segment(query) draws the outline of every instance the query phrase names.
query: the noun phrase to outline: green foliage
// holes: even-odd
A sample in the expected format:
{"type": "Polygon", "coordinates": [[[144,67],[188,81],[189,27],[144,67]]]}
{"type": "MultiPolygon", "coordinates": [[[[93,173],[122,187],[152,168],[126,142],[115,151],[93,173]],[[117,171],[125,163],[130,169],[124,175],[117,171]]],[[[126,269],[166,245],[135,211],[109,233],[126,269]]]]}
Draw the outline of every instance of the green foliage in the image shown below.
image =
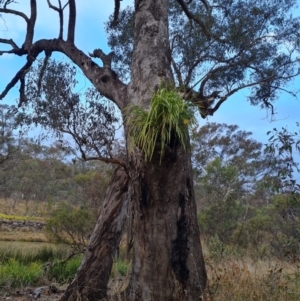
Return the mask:
{"type": "Polygon", "coordinates": [[[61,203],[56,210],[54,210],[51,217],[48,221],[46,227],[46,232],[49,237],[55,241],[59,243],[70,245],[74,251],[79,252],[83,252],[86,246],[87,246],[88,238],[94,226],[94,218],[92,214],[88,209],[84,208],[75,208],[70,205],[66,203],[61,203]]]}
{"type": "Polygon", "coordinates": [[[82,256],[75,256],[68,260],[69,261],[62,262],[59,260],[55,260],[51,265],[49,269],[47,277],[53,281],[54,280],[59,283],[66,282],[70,282],[74,277],[79,267],[82,260],[82,256]]]}
{"type": "Polygon", "coordinates": [[[175,90],[169,90],[165,88],[160,88],[154,95],[151,102],[151,106],[149,112],[148,112],[137,106],[130,106],[127,110],[127,119],[129,134],[132,138],[135,145],[139,147],[144,151],[146,160],[151,161],[155,149],[159,144],[160,162],[168,145],[172,148],[177,144],[181,144],[186,150],[189,146],[188,129],[189,125],[195,122],[194,115],[192,110],[187,103],[183,101],[175,90]]]}
{"type": "Polygon", "coordinates": [[[222,164],[221,158],[217,158],[206,166],[206,175],[201,178],[200,182],[204,205],[198,216],[200,226],[204,234],[211,236],[217,235],[223,243],[228,242],[232,233],[237,226],[237,223],[243,209],[236,199],[237,194],[236,191],[237,171],[235,167],[228,165],[229,166],[222,164]]]}
{"type": "Polygon", "coordinates": [[[33,285],[43,284],[44,281],[55,281],[60,283],[64,282],[68,282],[72,280],[80,264],[82,257],[77,255],[66,261],[67,252],[66,249],[44,247],[44,248],[35,251],[21,250],[17,251],[11,250],[1,250],[0,255],[0,288],[5,287],[15,288],[33,285]]]}
{"type": "Polygon", "coordinates": [[[14,250],[12,249],[0,250],[0,261],[3,263],[9,262],[8,261],[13,258],[16,261],[24,265],[27,265],[33,262],[47,262],[55,260],[53,259],[58,259],[62,260],[62,259],[66,258],[67,254],[68,254],[68,250],[60,248],[54,248],[45,246],[40,249],[36,250],[25,251],[23,250],[14,250]]]}
{"type": "Polygon", "coordinates": [[[22,287],[27,286],[33,283],[36,283],[43,273],[42,265],[36,262],[33,262],[27,265],[19,262],[16,259],[10,258],[7,263],[3,264],[0,263],[0,287],[22,287]]]}
{"type": "Polygon", "coordinates": [[[16,129],[16,122],[12,108],[8,105],[0,104],[0,164],[12,157],[17,150],[17,146],[14,135],[13,131],[16,129]]]}
{"type": "Polygon", "coordinates": [[[217,234],[214,235],[209,237],[209,238],[207,241],[207,246],[209,249],[209,254],[216,260],[220,259],[224,251],[224,244],[220,239],[217,234]]]}
{"type": "Polygon", "coordinates": [[[293,261],[300,260],[300,195],[295,193],[292,194],[280,195],[275,196],[273,200],[273,211],[272,217],[273,223],[271,231],[273,238],[271,244],[274,255],[281,258],[286,258],[293,261]]]}
{"type": "MultiPolygon", "coordinates": [[[[247,88],[251,91],[247,97],[252,104],[272,108],[272,103],[287,84],[293,77],[299,75],[299,30],[299,18],[294,17],[297,4],[296,0],[253,1],[245,0],[218,0],[208,9],[204,9],[203,1],[192,1],[187,4],[187,8],[193,17],[193,21],[185,16],[179,1],[173,0],[168,3],[169,36],[172,52],[172,64],[175,70],[174,75],[177,86],[200,86],[200,95],[207,96],[216,91],[220,91],[221,100],[217,99],[219,104],[240,90],[247,88]],[[197,18],[202,26],[196,23],[197,18]]],[[[121,77],[128,77],[125,71],[129,72],[132,59],[134,38],[134,9],[126,8],[120,11],[120,21],[116,27],[105,27],[108,34],[108,44],[114,52],[113,66],[121,77]]],[[[216,111],[219,106],[214,106],[216,111]]]]}
{"type": "Polygon", "coordinates": [[[282,160],[286,163],[284,167],[278,171],[278,176],[281,180],[281,185],[276,185],[275,188],[278,192],[288,191],[291,192],[300,192],[300,184],[295,181],[294,174],[295,171],[299,172],[299,164],[295,158],[295,153],[300,154],[300,129],[299,122],[296,122],[296,131],[290,131],[286,128],[282,128],[281,130],[273,129],[273,131],[268,131],[266,134],[270,136],[268,142],[265,146],[265,152],[273,156],[276,161],[282,160]]]}

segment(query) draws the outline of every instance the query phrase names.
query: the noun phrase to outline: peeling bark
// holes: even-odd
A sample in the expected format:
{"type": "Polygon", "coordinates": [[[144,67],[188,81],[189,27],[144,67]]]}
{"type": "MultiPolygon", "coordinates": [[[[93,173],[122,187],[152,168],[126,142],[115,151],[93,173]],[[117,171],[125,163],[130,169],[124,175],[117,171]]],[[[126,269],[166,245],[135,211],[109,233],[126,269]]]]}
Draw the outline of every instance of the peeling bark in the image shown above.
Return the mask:
{"type": "Polygon", "coordinates": [[[84,259],[79,269],[76,274],[75,278],[69,286],[60,301],[74,301],[86,299],[96,301],[106,297],[107,291],[107,285],[113,261],[113,257],[117,250],[121,237],[123,227],[125,223],[128,204],[128,176],[124,168],[118,167],[114,173],[107,191],[105,197],[102,207],[101,212],[87,248],[84,259]]]}
{"type": "MultiPolygon", "coordinates": [[[[182,146],[178,144],[170,145],[169,152],[165,153],[161,163],[160,159],[159,146],[153,156],[151,162],[145,162],[143,154],[138,148],[134,148],[129,154],[129,170],[131,190],[131,199],[134,205],[134,216],[133,229],[134,237],[132,271],[129,285],[123,297],[124,300],[139,301],[157,301],[205,300],[207,277],[201,247],[197,220],[191,163],[191,153],[185,151],[182,146]]],[[[162,83],[173,84],[173,79],[171,71],[171,61],[168,31],[167,8],[167,0],[141,0],[135,2],[136,6],[135,19],[135,41],[132,62],[132,79],[128,89],[129,99],[134,103],[147,110],[150,106],[152,96],[162,83]]],[[[126,143],[130,144],[130,138],[126,143]]]]}
{"type": "Polygon", "coordinates": [[[176,154],[176,158],[171,154],[166,154],[161,165],[158,151],[150,163],[143,164],[143,159],[140,152],[134,151],[131,156],[131,162],[130,177],[132,181],[132,193],[131,197],[134,201],[134,250],[131,279],[124,300],[139,301],[158,300],[162,301],[173,300],[204,300],[206,295],[206,284],[207,280],[205,266],[201,248],[194,193],[190,157],[190,153],[186,153],[180,145],[173,150],[176,154]]]}

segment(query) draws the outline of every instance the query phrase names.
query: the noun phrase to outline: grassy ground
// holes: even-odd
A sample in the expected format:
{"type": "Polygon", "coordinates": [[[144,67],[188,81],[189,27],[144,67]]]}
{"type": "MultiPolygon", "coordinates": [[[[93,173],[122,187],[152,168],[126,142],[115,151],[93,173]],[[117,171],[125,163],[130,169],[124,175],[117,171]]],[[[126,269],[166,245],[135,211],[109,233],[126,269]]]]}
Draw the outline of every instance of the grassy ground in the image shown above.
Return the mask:
{"type": "MultiPolygon", "coordinates": [[[[18,202],[14,208],[11,201],[9,200],[0,199],[0,220],[11,221],[24,221],[41,222],[45,222],[47,218],[46,212],[48,204],[31,201],[27,202],[23,201],[18,202]]],[[[0,241],[14,241],[37,242],[48,242],[48,239],[43,231],[38,231],[29,227],[25,227],[13,230],[6,226],[2,226],[0,229],[0,241]]]]}
{"type": "MultiPolygon", "coordinates": [[[[300,263],[282,261],[271,258],[263,259],[254,259],[250,254],[238,257],[232,255],[212,256],[204,245],[209,282],[209,288],[211,292],[212,300],[217,301],[296,301],[300,300],[300,263]]],[[[2,287],[2,293],[10,288],[17,288],[31,286],[47,285],[53,281],[61,283],[71,281],[81,261],[81,257],[76,257],[66,263],[62,262],[67,255],[66,249],[43,243],[32,243],[28,241],[48,241],[43,231],[9,231],[0,231],[0,301],[2,287]]],[[[16,218],[24,218],[28,217],[46,220],[46,204],[36,204],[32,202],[26,204],[18,203],[14,211],[10,210],[10,204],[0,200],[0,213],[10,216],[16,218]]],[[[112,271],[112,278],[128,280],[126,276],[130,269],[130,262],[123,260],[122,253],[119,259],[115,261],[112,271]]],[[[56,300],[57,296],[50,297],[46,300],[56,300]]],[[[24,300],[16,298],[13,300],[24,300]]]]}
{"type": "Polygon", "coordinates": [[[207,265],[209,280],[209,285],[214,301],[221,301],[225,300],[238,301],[295,301],[300,300],[300,265],[298,264],[272,260],[265,261],[259,260],[254,260],[250,258],[243,258],[239,260],[228,258],[223,258],[218,261],[207,261],[207,265]]]}

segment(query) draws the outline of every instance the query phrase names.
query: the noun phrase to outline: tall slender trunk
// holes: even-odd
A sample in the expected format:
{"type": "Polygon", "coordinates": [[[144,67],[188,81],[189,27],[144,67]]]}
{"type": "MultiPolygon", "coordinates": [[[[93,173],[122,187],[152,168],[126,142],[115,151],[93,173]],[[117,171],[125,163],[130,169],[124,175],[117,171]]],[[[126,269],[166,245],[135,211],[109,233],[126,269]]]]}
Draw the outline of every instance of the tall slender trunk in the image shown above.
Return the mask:
{"type": "Polygon", "coordinates": [[[126,172],[123,168],[117,168],[113,175],[105,196],[100,215],[89,242],[84,259],[74,279],[67,289],[64,295],[62,296],[61,301],[90,300],[96,301],[106,297],[107,291],[107,286],[113,262],[113,257],[119,245],[123,228],[125,223],[128,204],[128,176],[126,172]]]}
{"type": "MultiPolygon", "coordinates": [[[[142,152],[136,148],[129,152],[129,164],[128,168],[130,176],[131,198],[134,204],[134,238],[132,272],[126,295],[127,300],[136,301],[198,300],[204,299],[207,279],[200,241],[196,210],[191,163],[191,153],[185,151],[180,144],[169,146],[169,153],[165,154],[161,163],[158,149],[149,163],[145,162],[142,152]]],[[[162,83],[173,84],[173,79],[171,69],[171,55],[168,32],[168,0],[135,0],[135,41],[131,69],[131,80],[128,91],[128,99],[146,110],[150,108],[152,95],[162,83]]],[[[128,145],[131,139],[127,139],[128,145]]]]}

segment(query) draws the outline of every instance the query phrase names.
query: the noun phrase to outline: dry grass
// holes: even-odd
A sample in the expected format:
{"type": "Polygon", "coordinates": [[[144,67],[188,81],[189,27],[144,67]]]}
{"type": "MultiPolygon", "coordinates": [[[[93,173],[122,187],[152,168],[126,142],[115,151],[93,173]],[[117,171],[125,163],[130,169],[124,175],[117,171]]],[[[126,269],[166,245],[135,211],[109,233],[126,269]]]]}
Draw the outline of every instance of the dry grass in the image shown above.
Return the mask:
{"type": "Polygon", "coordinates": [[[49,239],[48,239],[43,231],[30,231],[26,232],[22,231],[18,231],[14,230],[15,231],[0,231],[0,241],[14,241],[33,242],[49,242],[49,239]]]}
{"type": "Polygon", "coordinates": [[[238,301],[292,301],[300,300],[300,266],[299,264],[276,261],[256,261],[246,258],[238,260],[228,258],[215,262],[207,262],[209,281],[209,285],[212,295],[214,301],[221,301],[225,300],[238,301]]]}
{"type": "Polygon", "coordinates": [[[0,200],[0,213],[7,215],[22,216],[40,217],[47,216],[47,203],[43,202],[33,201],[28,201],[27,203],[23,200],[19,201],[14,207],[12,200],[8,199],[7,200],[1,199],[0,200]]]}
{"type": "MultiPolygon", "coordinates": [[[[12,202],[9,200],[0,199],[0,220],[15,221],[27,221],[44,222],[46,218],[44,217],[46,216],[47,204],[31,201],[27,202],[23,201],[18,202],[14,209],[12,206],[12,202]]],[[[44,232],[39,230],[35,230],[29,227],[24,227],[17,229],[12,230],[10,227],[3,225],[0,228],[0,241],[13,241],[36,242],[47,242],[49,241],[44,232]]]]}

